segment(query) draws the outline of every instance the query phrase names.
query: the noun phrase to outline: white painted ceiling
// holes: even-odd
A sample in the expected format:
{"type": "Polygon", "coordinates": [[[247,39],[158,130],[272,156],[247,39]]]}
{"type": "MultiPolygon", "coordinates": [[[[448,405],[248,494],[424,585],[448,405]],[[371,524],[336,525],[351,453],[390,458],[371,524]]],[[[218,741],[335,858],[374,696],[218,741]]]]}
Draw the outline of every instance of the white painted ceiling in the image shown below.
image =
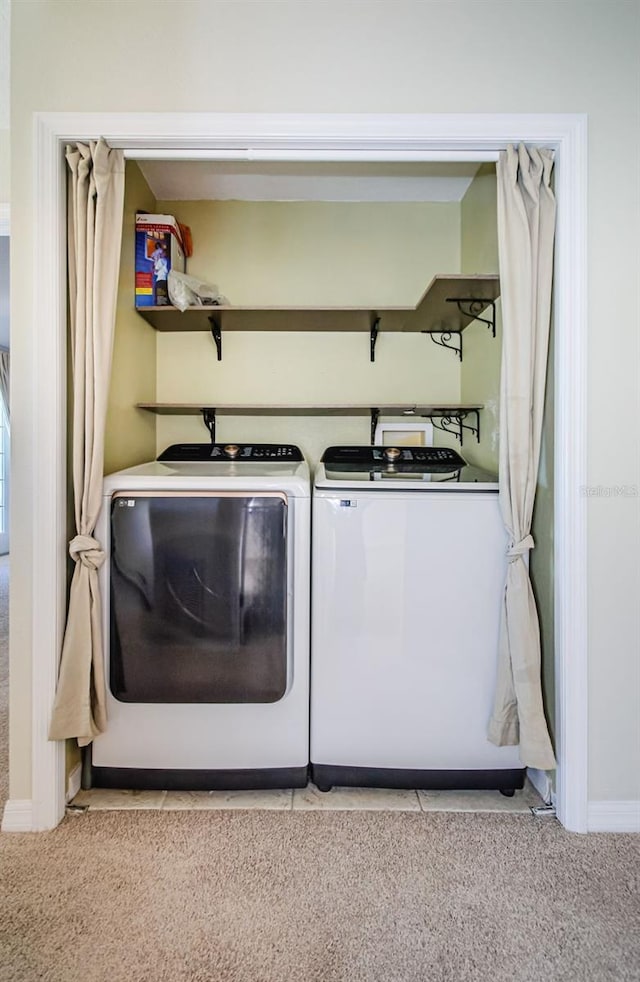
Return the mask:
{"type": "Polygon", "coordinates": [[[182,161],[139,160],[140,168],[156,199],[174,201],[187,200],[318,201],[453,202],[461,200],[479,167],[480,163],[396,163],[358,162],[352,163],[316,162],[292,163],[276,162],[182,161]]]}

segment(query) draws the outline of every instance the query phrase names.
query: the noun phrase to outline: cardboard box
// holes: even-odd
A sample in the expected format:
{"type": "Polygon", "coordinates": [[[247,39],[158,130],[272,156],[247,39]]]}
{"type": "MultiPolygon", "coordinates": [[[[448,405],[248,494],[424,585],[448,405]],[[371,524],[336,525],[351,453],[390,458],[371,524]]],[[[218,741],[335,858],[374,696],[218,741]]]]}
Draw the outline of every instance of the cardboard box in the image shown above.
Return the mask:
{"type": "Polygon", "coordinates": [[[185,273],[185,256],[178,224],[175,218],[169,215],[139,214],[136,216],[135,245],[135,304],[139,307],[170,304],[167,287],[167,278],[170,268],[185,273]]]}

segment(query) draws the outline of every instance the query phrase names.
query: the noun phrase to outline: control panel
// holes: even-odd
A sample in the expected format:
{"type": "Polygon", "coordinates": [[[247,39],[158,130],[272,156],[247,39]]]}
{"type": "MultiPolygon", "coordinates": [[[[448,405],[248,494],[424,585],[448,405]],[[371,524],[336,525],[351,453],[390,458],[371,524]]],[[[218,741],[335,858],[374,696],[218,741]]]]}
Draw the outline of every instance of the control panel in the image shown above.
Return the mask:
{"type": "Polygon", "coordinates": [[[238,462],[259,461],[271,461],[298,462],[304,459],[300,450],[297,446],[280,444],[238,444],[230,443],[190,444],[176,444],[169,447],[158,457],[158,461],[214,461],[218,462],[231,461],[238,462]]]}
{"type": "Polygon", "coordinates": [[[417,472],[428,472],[456,470],[466,466],[466,462],[454,449],[445,447],[420,447],[338,446],[327,448],[322,457],[322,462],[333,470],[391,470],[417,472]]]}

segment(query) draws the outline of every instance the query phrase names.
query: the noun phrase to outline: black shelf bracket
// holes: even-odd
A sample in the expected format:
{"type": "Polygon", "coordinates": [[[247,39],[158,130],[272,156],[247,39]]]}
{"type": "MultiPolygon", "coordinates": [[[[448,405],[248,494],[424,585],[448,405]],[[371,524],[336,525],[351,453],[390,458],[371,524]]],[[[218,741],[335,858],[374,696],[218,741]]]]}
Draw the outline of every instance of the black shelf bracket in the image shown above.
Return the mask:
{"type": "Polygon", "coordinates": [[[377,408],[371,408],[370,412],[371,416],[370,427],[370,439],[372,447],[375,443],[375,432],[379,418],[380,414],[380,410],[377,408]]]}
{"type": "Polygon", "coordinates": [[[440,422],[435,421],[436,414],[431,415],[430,417],[434,426],[442,431],[453,434],[459,441],[462,448],[464,441],[464,431],[466,430],[474,434],[478,443],[480,442],[480,423],[479,410],[474,409],[461,412],[450,412],[446,415],[439,416],[440,422]],[[465,422],[466,418],[475,415],[475,426],[465,422]]]}
{"type": "Polygon", "coordinates": [[[491,330],[493,339],[496,337],[496,322],[495,301],[481,298],[446,298],[446,303],[455,303],[460,313],[464,316],[481,322],[488,326],[491,330]],[[489,306],[491,309],[491,315],[490,319],[485,318],[478,316],[489,306]]]}
{"type": "Polygon", "coordinates": [[[463,361],[463,338],[461,333],[455,332],[425,332],[425,334],[430,334],[431,340],[436,344],[455,352],[458,356],[460,363],[463,361]],[[459,340],[459,346],[449,343],[455,335],[459,340]]]}
{"type": "Polygon", "coordinates": [[[380,318],[379,316],[375,316],[372,322],[370,332],[370,361],[375,362],[375,351],[377,339],[379,331],[380,318]]]}
{"type": "Polygon", "coordinates": [[[208,407],[200,409],[204,423],[209,431],[212,445],[215,443],[216,435],[216,409],[208,407]]]}
{"type": "Polygon", "coordinates": [[[222,341],[221,326],[219,321],[214,314],[208,317],[212,337],[215,343],[217,351],[217,360],[222,361],[222,341]]]}

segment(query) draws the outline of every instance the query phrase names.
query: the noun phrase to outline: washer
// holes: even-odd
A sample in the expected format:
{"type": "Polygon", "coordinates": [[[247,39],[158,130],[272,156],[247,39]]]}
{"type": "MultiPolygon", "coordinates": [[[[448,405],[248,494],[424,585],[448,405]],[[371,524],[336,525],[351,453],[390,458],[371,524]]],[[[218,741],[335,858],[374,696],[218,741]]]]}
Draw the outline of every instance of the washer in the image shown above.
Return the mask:
{"type": "Polygon", "coordinates": [[[290,445],[181,444],[170,447],[157,460],[107,476],[97,534],[107,553],[101,574],[108,725],[92,744],[91,784],[104,787],[179,789],[296,787],[307,783],[309,755],[309,595],[310,483],[308,467],[299,449],[290,445]]]}
{"type": "Polygon", "coordinates": [[[523,786],[524,773],[517,747],[495,747],[486,736],[496,682],[499,621],[506,574],[506,537],[498,506],[498,488],[495,478],[467,466],[453,449],[430,447],[331,447],[324,454],[314,480],[312,529],[311,775],[323,791],[334,785],[415,788],[494,788],[509,794],[523,786]]]}

